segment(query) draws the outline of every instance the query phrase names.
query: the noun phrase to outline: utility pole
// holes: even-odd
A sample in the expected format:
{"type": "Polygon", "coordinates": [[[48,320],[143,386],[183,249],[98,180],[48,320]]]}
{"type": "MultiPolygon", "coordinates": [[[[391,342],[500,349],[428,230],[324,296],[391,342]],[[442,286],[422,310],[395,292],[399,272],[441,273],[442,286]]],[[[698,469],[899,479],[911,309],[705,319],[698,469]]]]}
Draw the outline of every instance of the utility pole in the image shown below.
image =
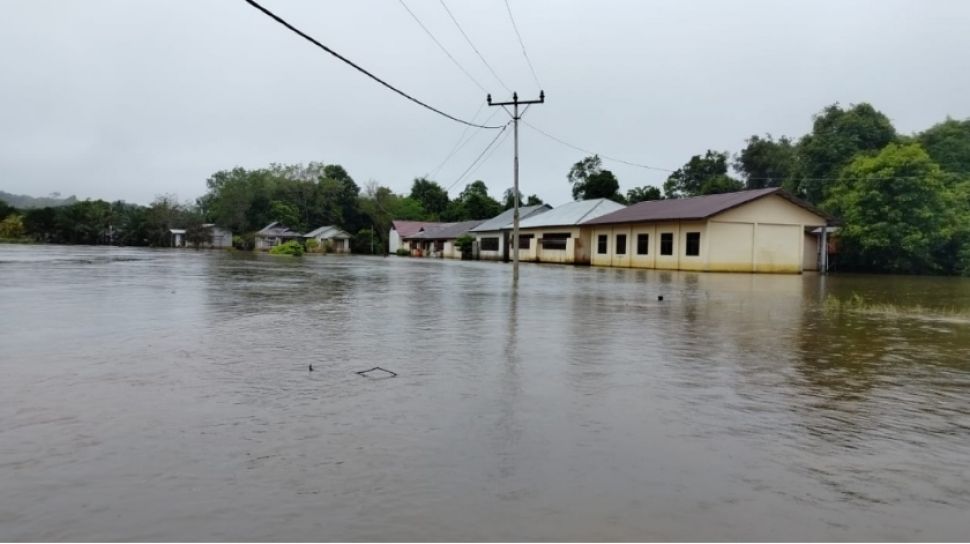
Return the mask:
{"type": "Polygon", "coordinates": [[[544,103],[544,91],[540,90],[538,100],[519,101],[517,92],[513,92],[512,102],[492,102],[491,94],[487,94],[487,102],[489,106],[500,106],[508,112],[505,106],[512,105],[514,110],[510,113],[514,123],[514,185],[513,189],[514,197],[513,232],[512,248],[513,258],[513,283],[517,285],[519,274],[519,226],[520,216],[519,209],[520,205],[519,190],[519,152],[518,123],[521,117],[527,110],[529,105],[544,103]],[[520,104],[527,106],[520,114],[519,109],[520,104]]]}

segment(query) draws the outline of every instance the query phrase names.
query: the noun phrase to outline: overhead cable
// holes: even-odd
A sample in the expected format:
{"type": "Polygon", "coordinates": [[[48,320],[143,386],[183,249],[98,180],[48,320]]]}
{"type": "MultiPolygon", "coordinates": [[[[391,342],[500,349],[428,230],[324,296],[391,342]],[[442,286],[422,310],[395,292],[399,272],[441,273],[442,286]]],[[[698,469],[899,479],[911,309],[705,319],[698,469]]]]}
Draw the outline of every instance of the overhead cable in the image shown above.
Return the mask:
{"type": "Polygon", "coordinates": [[[310,36],[295,27],[254,0],[243,0],[291,31],[337,58],[387,88],[405,98],[425,108],[456,122],[477,128],[494,129],[504,128],[502,125],[489,126],[476,124],[456,117],[442,111],[398,89],[310,36]]]}
{"type": "Polygon", "coordinates": [[[498,75],[471,40],[444,1],[445,0],[438,0],[469,45],[474,51],[496,79],[509,93],[513,92],[498,75]]]}
{"type": "Polygon", "coordinates": [[[470,80],[484,92],[488,94],[488,90],[473,76],[459,62],[440,42],[434,35],[422,22],[412,10],[407,5],[404,0],[399,0],[400,3],[411,16],[414,20],[434,42],[441,50],[470,80]]]}
{"type": "Polygon", "coordinates": [[[632,166],[646,169],[666,172],[670,173],[675,171],[670,169],[652,166],[628,161],[592,151],[576,146],[546,132],[523,120],[522,123],[539,133],[563,145],[584,153],[596,155],[608,160],[621,163],[632,166]]]}
{"type": "Polygon", "coordinates": [[[543,87],[540,82],[535,69],[528,55],[521,35],[515,22],[510,5],[509,0],[505,0],[505,3],[509,17],[511,23],[520,44],[523,55],[530,69],[536,84],[539,89],[543,87]]]}
{"type": "Polygon", "coordinates": [[[462,180],[492,147],[505,132],[508,127],[511,123],[509,120],[502,128],[470,165],[462,173],[453,183],[446,188],[446,192],[450,191],[454,186],[462,180]]]}

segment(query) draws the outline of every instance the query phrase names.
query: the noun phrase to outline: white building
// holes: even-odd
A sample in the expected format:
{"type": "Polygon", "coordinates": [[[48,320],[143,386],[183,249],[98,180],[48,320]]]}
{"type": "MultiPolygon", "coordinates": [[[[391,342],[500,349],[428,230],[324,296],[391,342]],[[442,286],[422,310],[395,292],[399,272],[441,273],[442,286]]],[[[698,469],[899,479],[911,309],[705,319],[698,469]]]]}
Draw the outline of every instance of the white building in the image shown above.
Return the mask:
{"type": "MultiPolygon", "coordinates": [[[[509,254],[507,248],[511,246],[511,227],[514,217],[514,209],[509,209],[495,217],[482,223],[468,232],[476,238],[479,252],[479,258],[483,260],[503,260],[509,254]]],[[[525,219],[551,210],[552,206],[546,204],[520,207],[520,222],[525,219]]]]}
{"type": "Polygon", "coordinates": [[[323,226],[301,236],[306,240],[314,240],[319,244],[319,248],[327,252],[340,253],[350,253],[350,241],[351,235],[335,226],[323,226]]]}

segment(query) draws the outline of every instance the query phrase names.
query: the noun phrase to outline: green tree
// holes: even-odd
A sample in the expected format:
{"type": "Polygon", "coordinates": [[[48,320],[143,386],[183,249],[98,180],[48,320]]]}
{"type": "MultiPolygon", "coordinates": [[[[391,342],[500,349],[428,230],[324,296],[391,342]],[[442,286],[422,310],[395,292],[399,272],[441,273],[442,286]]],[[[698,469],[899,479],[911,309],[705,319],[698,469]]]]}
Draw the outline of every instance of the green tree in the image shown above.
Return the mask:
{"type": "Polygon", "coordinates": [[[14,214],[17,210],[12,206],[10,206],[5,200],[0,200],[0,220],[4,219],[10,215],[14,214]]]}
{"type": "Polygon", "coordinates": [[[661,191],[658,187],[647,185],[646,186],[631,188],[627,193],[626,200],[628,204],[633,204],[644,201],[657,200],[663,199],[661,191]]]}
{"type": "Polygon", "coordinates": [[[496,216],[501,212],[501,204],[490,196],[486,185],[483,181],[477,180],[467,186],[452,203],[444,218],[451,221],[458,221],[480,219],[486,219],[496,216]]]}
{"type": "Polygon", "coordinates": [[[14,213],[6,216],[0,222],[0,239],[16,240],[24,237],[26,232],[25,229],[22,215],[14,213]]]}
{"type": "Polygon", "coordinates": [[[412,185],[409,197],[420,202],[425,211],[433,218],[440,217],[446,210],[450,201],[447,191],[435,182],[425,178],[415,178],[412,185]]]}
{"type": "Polygon", "coordinates": [[[798,159],[797,192],[812,203],[821,203],[827,198],[829,190],[843,168],[860,153],[874,154],[898,138],[896,132],[887,116],[866,103],[860,103],[843,110],[837,103],[827,107],[814,117],[812,133],[802,137],[797,146],[798,159]]]}
{"type": "Polygon", "coordinates": [[[607,198],[622,202],[623,198],[619,191],[619,182],[612,172],[602,167],[602,161],[597,154],[585,158],[574,164],[567,175],[567,179],[572,186],[572,192],[574,200],[582,200],[600,198],[607,198]]]}
{"type": "Polygon", "coordinates": [[[741,173],[745,181],[746,188],[751,189],[780,186],[785,182],[793,179],[797,165],[797,155],[795,147],[789,138],[782,136],[776,142],[769,133],[764,138],[754,135],[747,139],[745,148],[735,157],[734,168],[741,173]]]}
{"type": "Polygon", "coordinates": [[[899,145],[891,143],[875,156],[860,155],[844,168],[837,184],[831,188],[831,195],[824,205],[844,221],[840,236],[843,264],[853,269],[897,273],[930,273],[953,272],[958,259],[946,256],[954,251],[953,242],[959,231],[959,203],[947,189],[941,169],[918,144],[899,145]]]}
{"type": "Polygon", "coordinates": [[[665,198],[679,198],[737,191],[743,189],[743,183],[727,175],[728,163],[728,154],[724,152],[716,152],[708,149],[704,156],[695,155],[682,167],[671,174],[664,184],[665,198]]]}
{"type": "MultiPolygon", "coordinates": [[[[501,204],[502,208],[502,211],[510,209],[514,207],[514,192],[513,188],[509,188],[504,191],[501,204]]],[[[543,200],[534,194],[525,197],[520,191],[519,196],[520,206],[532,206],[544,204],[543,200]]]]}
{"type": "Polygon", "coordinates": [[[937,124],[921,133],[916,138],[934,161],[938,163],[943,170],[954,173],[965,174],[970,174],[970,119],[959,121],[947,118],[944,122],[937,124]]]}

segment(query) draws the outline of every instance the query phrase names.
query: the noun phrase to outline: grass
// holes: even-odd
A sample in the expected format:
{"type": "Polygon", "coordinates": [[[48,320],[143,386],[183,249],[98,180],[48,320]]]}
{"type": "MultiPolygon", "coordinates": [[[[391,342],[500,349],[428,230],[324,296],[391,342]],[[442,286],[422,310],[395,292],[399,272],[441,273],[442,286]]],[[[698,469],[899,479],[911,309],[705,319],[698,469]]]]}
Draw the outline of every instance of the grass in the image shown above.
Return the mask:
{"type": "Polygon", "coordinates": [[[912,318],[919,319],[970,323],[970,309],[954,307],[928,307],[920,305],[902,305],[890,303],[871,302],[854,292],[848,299],[842,299],[831,295],[827,296],[824,302],[824,311],[829,314],[846,313],[851,313],[882,316],[896,318],[912,318]]]}

